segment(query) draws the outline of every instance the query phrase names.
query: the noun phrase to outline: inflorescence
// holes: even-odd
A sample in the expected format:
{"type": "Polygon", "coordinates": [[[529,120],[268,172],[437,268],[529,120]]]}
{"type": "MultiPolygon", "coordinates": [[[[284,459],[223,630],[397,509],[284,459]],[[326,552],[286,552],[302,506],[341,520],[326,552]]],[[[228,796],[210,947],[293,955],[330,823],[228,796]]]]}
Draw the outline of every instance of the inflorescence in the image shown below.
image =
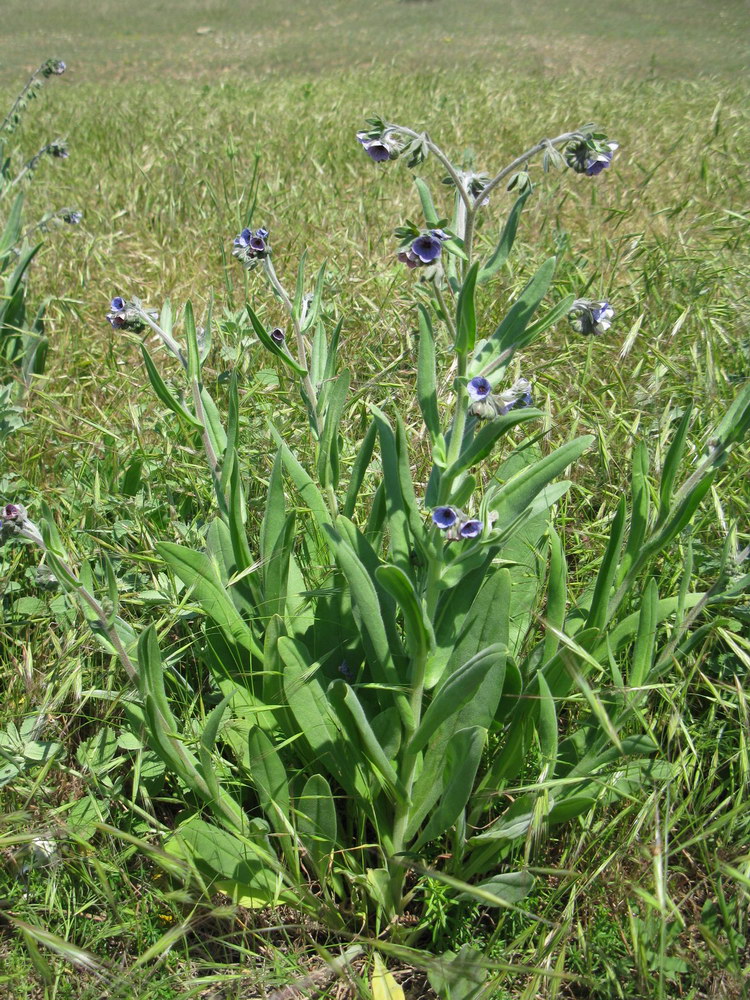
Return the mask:
{"type": "Polygon", "coordinates": [[[248,270],[253,270],[270,252],[267,241],[269,233],[267,229],[261,228],[254,231],[246,227],[234,240],[232,253],[243,265],[248,270]]]}
{"type": "Polygon", "coordinates": [[[447,505],[435,508],[432,513],[433,524],[445,535],[446,541],[470,540],[479,537],[485,527],[481,520],[467,517],[463,512],[456,508],[447,505]]]}
{"type": "Polygon", "coordinates": [[[490,419],[507,414],[511,410],[534,406],[531,392],[531,383],[526,379],[520,378],[507,390],[499,394],[493,394],[491,384],[488,379],[482,376],[476,376],[470,380],[467,386],[467,390],[470,400],[469,413],[479,419],[483,420],[490,419]]]}

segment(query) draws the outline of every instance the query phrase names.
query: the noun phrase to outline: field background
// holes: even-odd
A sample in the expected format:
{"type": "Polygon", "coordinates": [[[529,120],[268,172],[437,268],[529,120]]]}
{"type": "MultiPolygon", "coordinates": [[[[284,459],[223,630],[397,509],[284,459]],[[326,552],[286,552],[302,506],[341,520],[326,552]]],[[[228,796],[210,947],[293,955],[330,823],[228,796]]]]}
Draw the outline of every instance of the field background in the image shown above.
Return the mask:
{"type": "MultiPolygon", "coordinates": [[[[744,2],[576,2],[472,0],[190,3],[4,0],[0,26],[0,89],[7,105],[29,72],[48,56],[67,60],[67,74],[48,83],[18,138],[26,156],[57,135],[68,138],[70,159],[44,164],[28,197],[27,222],[63,205],[84,211],[83,224],[51,232],[32,274],[32,303],[48,299],[49,363],[29,398],[26,427],[10,437],[0,460],[0,497],[53,506],[68,542],[85,555],[100,545],[123,564],[123,605],[135,621],[168,621],[173,609],[139,596],[162,587],[152,539],[193,537],[211,508],[210,485],[198,459],[176,446],[145,382],[136,338],[115,335],[103,317],[113,294],[137,295],[154,306],[191,297],[202,311],[213,289],[220,323],[211,360],[219,397],[223,372],[241,372],[246,461],[260,493],[269,462],[266,414],[298,427],[299,404],[252,347],[236,343],[230,316],[244,300],[246,280],[225,258],[256,197],[255,222],[271,229],[277,271],[291,280],[300,251],[330,262],[329,293],[346,315],[344,356],[373,401],[396,398],[408,415],[414,412],[411,278],[394,263],[392,230],[419,207],[406,167],[375,168],[352,139],[368,112],[425,129],[448,151],[472,150],[480,169],[496,169],[539,138],[597,120],[622,144],[612,168],[597,179],[540,173],[511,264],[482,310],[489,326],[546,255],[560,254],[554,299],[572,289],[613,301],[618,319],[607,337],[588,343],[561,328],[551,331],[523,357],[548,416],[552,445],[592,430],[599,445],[576,470],[576,486],[559,511],[572,573],[591,578],[615,503],[628,480],[633,441],[646,436],[656,465],[686,404],[696,403],[693,455],[736,386],[750,376],[748,213],[750,7],[744,2]],[[136,494],[124,498],[119,486],[135,461],[141,463],[136,494]]],[[[115,836],[67,844],[63,865],[17,880],[19,846],[30,833],[52,836],[89,791],[112,801],[105,819],[124,830],[131,814],[126,783],[115,793],[80,750],[118,718],[100,692],[119,690],[122,680],[74,617],[54,619],[46,602],[13,608],[32,588],[34,558],[18,549],[4,553],[5,613],[0,622],[0,727],[42,711],[67,753],[54,769],[31,770],[0,790],[0,844],[6,849],[0,900],[33,929],[23,937],[0,926],[0,995],[13,999],[258,997],[319,962],[309,929],[272,917],[222,913],[181,898],[138,848],[115,836]],[[89,968],[71,964],[72,944],[87,951],[89,968]]],[[[680,773],[668,790],[648,790],[616,812],[596,813],[552,841],[548,863],[577,871],[572,897],[549,885],[528,905],[551,922],[550,940],[509,918],[480,936],[490,954],[514,967],[498,985],[496,997],[744,997],[748,952],[748,705],[741,686],[750,662],[743,628],[730,620],[650,705],[649,725],[680,773]],[[668,900],[656,916],[636,887],[668,900]],[[542,965],[568,978],[523,972],[542,965]]],[[[748,544],[748,449],[738,452],[714,487],[696,529],[696,575],[710,582],[726,527],[739,519],[740,545],[748,544]]],[[[665,593],[680,580],[682,542],[660,568],[665,593]]],[[[512,198],[498,194],[484,232],[488,246],[512,198]]],[[[256,308],[277,320],[274,304],[250,276],[256,308]]],[[[147,839],[159,823],[148,817],[128,834],[147,839]]],[[[441,172],[429,161],[422,172],[437,190],[441,172]]],[[[462,943],[436,935],[437,951],[462,943]]],[[[429,993],[403,973],[415,997],[429,993]]]]}

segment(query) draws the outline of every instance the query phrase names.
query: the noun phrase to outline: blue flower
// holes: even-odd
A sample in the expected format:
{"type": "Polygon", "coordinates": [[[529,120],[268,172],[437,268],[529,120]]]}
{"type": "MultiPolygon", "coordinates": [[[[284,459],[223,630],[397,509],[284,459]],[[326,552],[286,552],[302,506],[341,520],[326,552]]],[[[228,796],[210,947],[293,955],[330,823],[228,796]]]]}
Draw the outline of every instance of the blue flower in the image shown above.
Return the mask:
{"type": "Polygon", "coordinates": [[[64,213],[62,217],[64,222],[68,224],[75,225],[79,224],[83,218],[83,212],[76,210],[64,213]]]}
{"type": "Polygon", "coordinates": [[[270,332],[270,337],[277,345],[281,346],[285,341],[285,335],[283,331],[279,328],[275,328],[270,332]]]}
{"type": "Polygon", "coordinates": [[[369,157],[375,162],[384,162],[396,157],[398,153],[394,146],[381,136],[372,137],[366,132],[358,132],[356,137],[369,157]]]}
{"type": "Polygon", "coordinates": [[[447,506],[436,507],[432,514],[433,523],[442,531],[448,530],[454,526],[459,519],[459,513],[453,507],[447,506]]]}
{"type": "Polygon", "coordinates": [[[260,228],[255,231],[245,227],[239,235],[234,238],[232,254],[250,271],[270,252],[267,245],[268,229],[260,228]]]}
{"type": "Polygon", "coordinates": [[[601,334],[608,330],[615,315],[615,311],[608,301],[594,301],[586,299],[579,299],[574,301],[568,316],[569,323],[576,332],[586,335],[601,334]]]}
{"type": "Polygon", "coordinates": [[[477,537],[482,533],[484,525],[482,521],[474,519],[468,519],[462,523],[459,531],[460,537],[464,539],[473,539],[477,537]]]}
{"type": "Polygon", "coordinates": [[[479,402],[484,400],[491,392],[492,387],[489,381],[482,376],[476,376],[470,380],[467,386],[468,395],[473,402],[479,402]]]}
{"type": "Polygon", "coordinates": [[[425,233],[416,238],[411,245],[411,251],[419,260],[423,265],[432,264],[441,254],[442,247],[440,238],[430,233],[425,233]]]}
{"type": "Polygon", "coordinates": [[[124,299],[120,296],[115,296],[111,301],[110,308],[114,311],[120,311],[126,308],[126,303],[124,299]]]}

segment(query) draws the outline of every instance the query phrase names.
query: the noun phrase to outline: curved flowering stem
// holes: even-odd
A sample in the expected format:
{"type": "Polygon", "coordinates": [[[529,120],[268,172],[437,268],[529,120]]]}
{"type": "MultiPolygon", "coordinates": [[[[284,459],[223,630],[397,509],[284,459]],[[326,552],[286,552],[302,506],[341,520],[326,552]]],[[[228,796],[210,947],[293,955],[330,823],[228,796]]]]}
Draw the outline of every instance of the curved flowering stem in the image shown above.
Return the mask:
{"type": "Polygon", "coordinates": [[[562,134],[552,139],[543,139],[520,155],[498,173],[475,197],[467,213],[466,229],[464,238],[465,250],[469,262],[471,262],[475,218],[479,210],[485,203],[491,192],[507,177],[539,153],[548,148],[566,143],[580,136],[580,132],[576,131],[562,134]]]}
{"type": "Polygon", "coordinates": [[[422,140],[430,151],[441,162],[448,172],[456,187],[468,213],[472,208],[472,202],[459,174],[448,157],[429,137],[426,133],[422,134],[403,126],[393,124],[387,126],[383,133],[384,137],[390,132],[397,132],[409,136],[414,139],[422,140]]]}

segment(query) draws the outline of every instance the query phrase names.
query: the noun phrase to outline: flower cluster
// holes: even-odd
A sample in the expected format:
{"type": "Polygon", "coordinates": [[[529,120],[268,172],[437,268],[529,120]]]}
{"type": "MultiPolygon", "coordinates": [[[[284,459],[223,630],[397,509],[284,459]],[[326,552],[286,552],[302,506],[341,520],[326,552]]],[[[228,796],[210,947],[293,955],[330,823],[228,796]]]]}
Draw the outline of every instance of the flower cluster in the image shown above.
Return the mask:
{"type": "Polygon", "coordinates": [[[400,151],[400,146],[394,139],[381,135],[372,136],[369,132],[363,131],[359,131],[356,136],[368,156],[375,162],[384,162],[389,160],[398,158],[400,151]]]}
{"type": "Polygon", "coordinates": [[[43,548],[44,544],[42,536],[38,529],[28,517],[26,508],[19,504],[8,503],[0,511],[0,544],[4,543],[10,537],[18,536],[27,538],[43,548]]]}
{"type": "MultiPolygon", "coordinates": [[[[465,190],[472,198],[477,199],[481,194],[484,189],[490,182],[490,176],[485,173],[478,172],[471,170],[458,171],[458,177],[462,184],[465,190]]],[[[456,185],[453,177],[449,175],[443,178],[442,183],[447,186],[455,188],[456,185]]],[[[486,206],[489,202],[489,197],[481,201],[482,206],[486,206]]]]}
{"type": "Polygon", "coordinates": [[[444,533],[447,541],[454,541],[475,539],[481,535],[484,525],[480,520],[469,518],[461,511],[451,506],[441,506],[434,509],[432,513],[432,521],[437,528],[444,533]]]}
{"type": "Polygon", "coordinates": [[[567,163],[575,172],[594,177],[610,166],[614,153],[618,148],[619,143],[608,141],[604,133],[587,132],[570,142],[565,149],[565,159],[567,163]]]}
{"type": "Polygon", "coordinates": [[[479,419],[489,419],[507,414],[510,410],[533,406],[530,381],[520,378],[507,390],[499,394],[493,394],[491,385],[488,379],[482,376],[476,376],[469,381],[467,389],[470,400],[469,413],[479,419]]]}
{"type": "Polygon", "coordinates": [[[411,243],[409,249],[398,252],[398,259],[404,263],[411,269],[434,265],[440,257],[442,252],[442,243],[452,237],[440,229],[432,229],[421,233],[411,243]]]}
{"type": "Polygon", "coordinates": [[[587,299],[577,299],[573,304],[568,314],[568,319],[571,326],[578,333],[588,335],[603,334],[608,330],[616,313],[608,301],[595,301],[587,299]]]}
{"type": "Polygon", "coordinates": [[[83,212],[76,210],[71,211],[66,211],[61,215],[62,219],[66,224],[77,225],[83,220],[83,212]]]}
{"type": "Polygon", "coordinates": [[[44,77],[48,78],[53,75],[62,75],[66,69],[66,64],[64,61],[56,59],[50,59],[45,62],[41,68],[41,72],[44,77]]]}
{"type": "MultiPolygon", "coordinates": [[[[106,314],[106,318],[114,329],[135,332],[141,332],[147,326],[144,316],[144,311],[138,301],[129,302],[120,296],[115,296],[110,302],[110,311],[106,314]]],[[[154,320],[158,320],[158,313],[153,310],[146,310],[146,314],[154,320]]]]}
{"type": "Polygon", "coordinates": [[[267,256],[270,251],[268,245],[267,240],[269,233],[265,228],[259,228],[254,231],[246,227],[234,240],[232,253],[246,269],[251,270],[256,267],[261,260],[267,256]]]}
{"type": "Polygon", "coordinates": [[[47,145],[46,150],[48,154],[55,158],[64,159],[69,158],[69,152],[65,140],[57,139],[47,145]]]}

